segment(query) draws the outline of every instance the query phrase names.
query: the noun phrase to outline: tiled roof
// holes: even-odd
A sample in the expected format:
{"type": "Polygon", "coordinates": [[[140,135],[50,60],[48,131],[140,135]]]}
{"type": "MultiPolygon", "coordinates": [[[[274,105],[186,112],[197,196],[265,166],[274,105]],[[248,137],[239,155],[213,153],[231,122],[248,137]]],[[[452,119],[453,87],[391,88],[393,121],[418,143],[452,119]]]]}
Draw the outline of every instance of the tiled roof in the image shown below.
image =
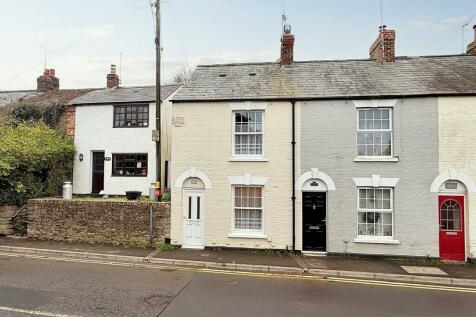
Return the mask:
{"type": "MultiPolygon", "coordinates": [[[[6,104],[2,107],[0,107],[0,122],[11,120],[11,116],[15,109],[25,106],[30,106],[35,108],[40,112],[46,115],[46,117],[51,116],[53,112],[58,114],[64,111],[65,106],[72,100],[88,93],[92,91],[92,89],[61,89],[59,90],[53,90],[46,92],[38,92],[34,91],[24,92],[9,92],[9,94],[14,93],[15,96],[23,96],[12,101],[6,104]]],[[[0,96],[7,94],[7,92],[1,92],[0,96]]]]}
{"type": "Polygon", "coordinates": [[[355,60],[316,61],[296,62],[290,65],[281,65],[277,63],[257,63],[198,66],[192,77],[173,98],[173,101],[239,100],[270,99],[285,99],[289,98],[304,99],[398,96],[467,94],[476,94],[476,56],[459,55],[449,56],[400,57],[393,63],[382,64],[370,59],[355,60]]]}
{"type": "MultiPolygon", "coordinates": [[[[97,104],[103,104],[137,102],[151,102],[155,101],[156,92],[155,91],[155,86],[147,86],[145,87],[120,87],[112,89],[101,89],[95,90],[87,94],[73,100],[68,104],[74,105],[97,104]]],[[[165,85],[161,87],[161,99],[164,100],[178,89],[182,85],[176,84],[172,85],[165,85]]]]}

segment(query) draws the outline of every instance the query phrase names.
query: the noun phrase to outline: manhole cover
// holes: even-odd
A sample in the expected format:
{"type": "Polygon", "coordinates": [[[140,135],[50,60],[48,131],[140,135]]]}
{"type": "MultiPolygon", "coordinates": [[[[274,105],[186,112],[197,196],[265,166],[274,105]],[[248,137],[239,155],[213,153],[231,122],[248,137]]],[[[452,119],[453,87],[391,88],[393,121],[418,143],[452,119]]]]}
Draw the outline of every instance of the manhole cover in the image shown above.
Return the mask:
{"type": "Polygon", "coordinates": [[[435,267],[415,266],[401,266],[402,270],[403,268],[407,273],[412,274],[434,275],[442,275],[446,276],[448,274],[446,273],[440,269],[435,267]]]}

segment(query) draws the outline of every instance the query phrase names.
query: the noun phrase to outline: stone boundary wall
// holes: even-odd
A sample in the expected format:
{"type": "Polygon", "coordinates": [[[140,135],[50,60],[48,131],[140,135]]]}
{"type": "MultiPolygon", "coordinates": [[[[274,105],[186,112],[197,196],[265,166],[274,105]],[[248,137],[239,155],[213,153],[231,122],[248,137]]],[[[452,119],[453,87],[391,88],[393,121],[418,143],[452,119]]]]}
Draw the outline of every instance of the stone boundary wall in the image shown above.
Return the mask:
{"type": "Polygon", "coordinates": [[[106,243],[115,244],[144,245],[149,242],[150,207],[152,210],[152,240],[160,243],[170,236],[170,203],[163,203],[136,201],[112,200],[68,200],[50,198],[46,199],[32,199],[28,201],[28,222],[27,231],[28,237],[40,239],[75,242],[106,243]]]}

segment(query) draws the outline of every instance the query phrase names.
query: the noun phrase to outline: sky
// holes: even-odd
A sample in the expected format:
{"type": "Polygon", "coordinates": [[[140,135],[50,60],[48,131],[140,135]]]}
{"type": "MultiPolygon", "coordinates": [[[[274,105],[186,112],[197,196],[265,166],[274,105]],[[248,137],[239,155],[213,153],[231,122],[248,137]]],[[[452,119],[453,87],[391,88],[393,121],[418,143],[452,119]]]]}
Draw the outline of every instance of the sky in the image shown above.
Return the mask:
{"type": "MultiPolygon", "coordinates": [[[[279,58],[282,16],[284,10],[296,39],[294,51],[295,60],[346,59],[367,58],[369,47],[377,35],[381,21],[380,0],[161,0],[161,45],[163,49],[162,82],[170,82],[177,71],[200,64],[273,61],[279,58]]],[[[122,86],[154,85],[155,78],[154,18],[149,0],[0,0],[0,90],[27,90],[36,88],[36,79],[43,71],[46,56],[46,68],[55,68],[62,88],[90,88],[105,87],[110,64],[121,65],[122,86]]],[[[459,54],[462,50],[462,25],[476,13],[476,0],[383,0],[383,23],[397,32],[396,55],[401,56],[459,54]]],[[[464,31],[464,46],[474,40],[472,27],[476,22],[476,16],[464,31]]]]}

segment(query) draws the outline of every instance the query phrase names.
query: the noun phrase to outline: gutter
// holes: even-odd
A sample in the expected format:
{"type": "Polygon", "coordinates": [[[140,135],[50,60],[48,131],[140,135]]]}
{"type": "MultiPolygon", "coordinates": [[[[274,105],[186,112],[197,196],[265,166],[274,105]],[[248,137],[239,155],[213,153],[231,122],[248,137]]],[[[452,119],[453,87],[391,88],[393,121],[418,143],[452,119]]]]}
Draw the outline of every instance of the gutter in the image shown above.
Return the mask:
{"type": "MultiPolygon", "coordinates": [[[[429,97],[449,97],[472,96],[476,96],[476,92],[462,93],[436,93],[414,94],[406,95],[402,94],[394,95],[379,95],[357,96],[350,95],[318,97],[293,97],[293,100],[301,101],[335,100],[341,99],[348,100],[350,99],[355,100],[382,99],[418,98],[429,97]]],[[[288,97],[265,97],[261,98],[221,98],[215,99],[211,98],[199,99],[172,99],[171,102],[176,104],[181,103],[192,103],[215,102],[243,102],[247,101],[254,102],[262,102],[267,101],[280,102],[287,102],[291,99],[288,97]]]]}

